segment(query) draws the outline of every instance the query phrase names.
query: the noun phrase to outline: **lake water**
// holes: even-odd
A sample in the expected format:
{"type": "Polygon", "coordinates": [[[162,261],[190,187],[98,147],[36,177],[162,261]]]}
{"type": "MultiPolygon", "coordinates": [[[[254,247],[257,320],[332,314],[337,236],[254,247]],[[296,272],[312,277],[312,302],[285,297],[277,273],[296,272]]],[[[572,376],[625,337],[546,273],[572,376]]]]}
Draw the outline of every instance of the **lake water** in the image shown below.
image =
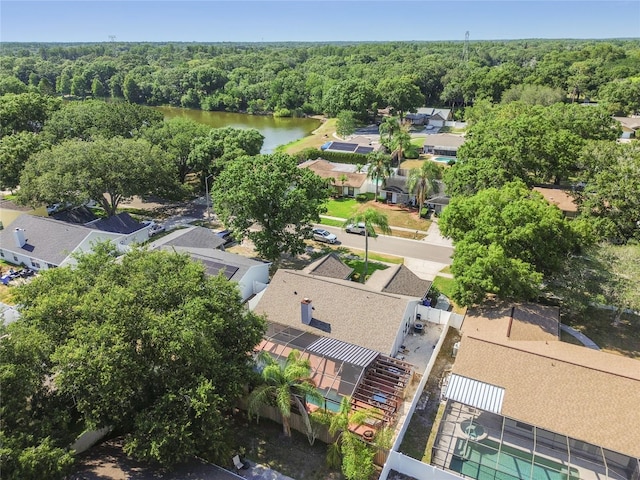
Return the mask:
{"type": "Polygon", "coordinates": [[[207,125],[213,128],[231,127],[235,128],[256,129],[265,137],[261,153],[271,153],[279,146],[307,136],[321,124],[320,120],[308,118],[275,118],[271,116],[262,116],[236,113],[209,111],[164,106],[156,108],[162,112],[166,118],[184,117],[207,125]]]}

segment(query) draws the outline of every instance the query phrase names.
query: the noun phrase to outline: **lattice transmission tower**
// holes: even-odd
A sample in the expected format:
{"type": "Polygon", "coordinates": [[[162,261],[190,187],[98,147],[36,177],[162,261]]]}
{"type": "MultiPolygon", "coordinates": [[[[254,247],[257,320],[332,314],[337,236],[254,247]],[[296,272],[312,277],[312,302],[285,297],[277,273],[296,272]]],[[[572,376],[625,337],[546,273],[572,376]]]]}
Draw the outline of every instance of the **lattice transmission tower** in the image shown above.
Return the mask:
{"type": "Polygon", "coordinates": [[[462,60],[464,63],[468,62],[469,58],[469,31],[466,31],[465,36],[464,46],[463,47],[462,60]]]}

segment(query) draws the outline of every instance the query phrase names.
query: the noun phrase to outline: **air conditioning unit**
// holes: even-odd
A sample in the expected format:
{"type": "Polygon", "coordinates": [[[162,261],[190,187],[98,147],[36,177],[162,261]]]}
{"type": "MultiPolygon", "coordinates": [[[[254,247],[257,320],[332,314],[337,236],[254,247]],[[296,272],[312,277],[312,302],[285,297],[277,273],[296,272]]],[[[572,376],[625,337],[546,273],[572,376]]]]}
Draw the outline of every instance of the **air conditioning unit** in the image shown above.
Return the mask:
{"type": "Polygon", "coordinates": [[[453,357],[456,357],[457,354],[459,349],[460,343],[461,342],[456,342],[453,347],[453,349],[452,353],[453,357]]]}

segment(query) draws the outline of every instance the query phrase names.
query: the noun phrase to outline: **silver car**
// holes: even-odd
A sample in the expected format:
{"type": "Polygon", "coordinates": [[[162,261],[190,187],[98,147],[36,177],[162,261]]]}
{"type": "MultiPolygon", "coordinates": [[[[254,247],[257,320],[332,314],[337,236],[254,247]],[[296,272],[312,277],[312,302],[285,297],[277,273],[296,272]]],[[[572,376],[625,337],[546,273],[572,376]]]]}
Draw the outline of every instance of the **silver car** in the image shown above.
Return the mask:
{"type": "Polygon", "coordinates": [[[318,228],[314,228],[313,231],[313,236],[314,240],[328,243],[333,244],[337,241],[336,235],[331,233],[326,230],[318,228]]]}
{"type": "MultiPolygon", "coordinates": [[[[364,223],[361,222],[357,224],[349,224],[345,227],[345,231],[348,233],[358,234],[361,235],[365,235],[366,232],[366,228],[364,223]]],[[[375,236],[375,234],[370,228],[369,232],[369,236],[375,236]]]]}

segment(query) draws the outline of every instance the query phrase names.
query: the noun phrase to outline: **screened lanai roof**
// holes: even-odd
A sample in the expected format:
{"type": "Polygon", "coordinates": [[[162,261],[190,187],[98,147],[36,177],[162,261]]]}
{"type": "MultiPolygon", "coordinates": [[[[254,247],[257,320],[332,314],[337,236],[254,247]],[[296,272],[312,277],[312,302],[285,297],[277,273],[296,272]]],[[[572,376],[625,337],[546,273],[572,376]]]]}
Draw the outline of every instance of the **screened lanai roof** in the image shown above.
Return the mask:
{"type": "Polygon", "coordinates": [[[327,337],[323,337],[288,326],[270,322],[263,340],[257,347],[257,351],[266,351],[278,361],[284,363],[292,350],[300,350],[302,358],[308,358],[311,364],[311,377],[324,397],[339,403],[342,397],[352,395],[365,369],[379,354],[375,351],[327,337]]]}

